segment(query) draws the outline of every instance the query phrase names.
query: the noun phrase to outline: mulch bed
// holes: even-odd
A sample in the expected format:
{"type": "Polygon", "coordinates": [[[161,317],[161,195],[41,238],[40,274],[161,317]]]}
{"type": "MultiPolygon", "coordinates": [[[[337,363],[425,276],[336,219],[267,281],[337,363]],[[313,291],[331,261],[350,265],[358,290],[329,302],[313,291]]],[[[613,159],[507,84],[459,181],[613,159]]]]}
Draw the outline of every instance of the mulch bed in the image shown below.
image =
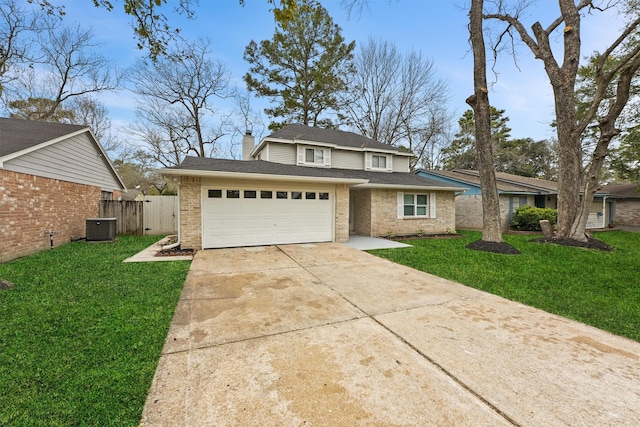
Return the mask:
{"type": "Polygon", "coordinates": [[[477,240],[467,245],[466,248],[479,251],[490,252],[499,254],[514,255],[520,254],[521,252],[509,244],[505,242],[493,242],[481,240],[477,240]]]}
{"type": "Polygon", "coordinates": [[[191,256],[195,254],[195,250],[193,249],[183,249],[179,247],[168,249],[163,249],[159,251],[155,254],[156,257],[169,256],[191,256]]]}
{"type": "Polygon", "coordinates": [[[544,243],[550,243],[575,247],[579,247],[583,248],[601,250],[610,252],[616,249],[599,240],[589,237],[586,242],[583,242],[572,239],[564,239],[552,237],[553,238],[541,238],[530,240],[531,242],[544,243]]]}
{"type": "Polygon", "coordinates": [[[386,236],[380,237],[388,240],[396,241],[407,240],[412,240],[435,239],[452,239],[465,237],[463,235],[454,233],[444,233],[442,234],[419,234],[421,235],[416,234],[412,235],[396,236],[386,236]]]}

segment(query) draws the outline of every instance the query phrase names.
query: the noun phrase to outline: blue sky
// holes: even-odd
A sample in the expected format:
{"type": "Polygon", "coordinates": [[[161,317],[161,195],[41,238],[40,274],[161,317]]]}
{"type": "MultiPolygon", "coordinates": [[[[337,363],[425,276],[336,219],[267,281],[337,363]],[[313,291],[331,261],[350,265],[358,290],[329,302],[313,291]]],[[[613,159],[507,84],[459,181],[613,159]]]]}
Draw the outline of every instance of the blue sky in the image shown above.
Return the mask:
{"type": "MultiPolygon", "coordinates": [[[[349,17],[339,0],[323,0],[322,4],[341,28],[347,41],[355,40],[357,45],[366,43],[369,37],[394,42],[399,49],[406,51],[414,50],[433,60],[439,77],[447,82],[450,90],[450,107],[458,119],[468,107],[464,101],[473,92],[472,58],[469,52],[466,9],[469,0],[369,0],[367,7],[361,14],[349,17]]],[[[170,15],[171,23],[181,28],[184,36],[191,39],[210,38],[213,57],[223,62],[228,68],[236,85],[245,88],[241,78],[248,71],[248,64],[243,59],[244,48],[252,40],[258,41],[271,38],[274,31],[274,21],[267,0],[246,0],[244,8],[235,0],[201,0],[196,9],[197,19],[189,21],[171,13],[172,0],[168,0],[169,4],[165,8],[170,15]]],[[[500,57],[497,69],[499,75],[490,92],[491,104],[506,111],[514,138],[532,137],[537,140],[552,137],[553,132],[549,125],[553,118],[553,103],[551,88],[547,81],[541,61],[535,60],[526,46],[519,46],[518,68],[509,56],[500,57]]],[[[123,13],[121,1],[114,0],[116,10],[109,12],[93,7],[91,0],[59,1],[66,5],[67,21],[77,21],[94,29],[96,42],[104,43],[103,53],[122,68],[130,67],[143,53],[137,49],[130,25],[131,19],[123,13]]],[[[583,55],[602,49],[605,43],[613,40],[620,23],[612,12],[590,16],[583,20],[583,55]]],[[[123,89],[117,93],[100,97],[109,110],[114,127],[121,128],[134,120],[135,96],[123,89]]],[[[539,0],[536,6],[530,9],[529,24],[536,18],[545,28],[557,15],[557,2],[550,0],[539,0]]]]}

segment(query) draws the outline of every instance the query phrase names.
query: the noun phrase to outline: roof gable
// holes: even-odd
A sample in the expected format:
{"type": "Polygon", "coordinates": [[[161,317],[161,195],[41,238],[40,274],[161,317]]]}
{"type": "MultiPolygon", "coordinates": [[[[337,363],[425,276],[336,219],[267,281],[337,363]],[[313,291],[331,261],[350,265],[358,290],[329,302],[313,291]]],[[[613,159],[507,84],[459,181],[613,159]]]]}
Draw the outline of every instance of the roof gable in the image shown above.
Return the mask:
{"type": "Polygon", "coordinates": [[[0,168],[28,174],[83,184],[97,186],[106,190],[124,189],[125,186],[112,163],[90,129],[86,126],[34,121],[20,119],[0,118],[0,168]]]}

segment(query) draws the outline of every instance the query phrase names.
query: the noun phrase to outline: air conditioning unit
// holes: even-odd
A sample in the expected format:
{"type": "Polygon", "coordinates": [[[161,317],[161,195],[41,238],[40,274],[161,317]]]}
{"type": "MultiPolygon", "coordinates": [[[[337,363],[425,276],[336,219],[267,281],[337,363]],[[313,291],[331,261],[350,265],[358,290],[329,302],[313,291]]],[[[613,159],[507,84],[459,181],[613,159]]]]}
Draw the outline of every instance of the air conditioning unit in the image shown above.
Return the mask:
{"type": "Polygon", "coordinates": [[[86,241],[114,241],[116,238],[116,224],[117,218],[88,218],[86,221],[86,241]]]}

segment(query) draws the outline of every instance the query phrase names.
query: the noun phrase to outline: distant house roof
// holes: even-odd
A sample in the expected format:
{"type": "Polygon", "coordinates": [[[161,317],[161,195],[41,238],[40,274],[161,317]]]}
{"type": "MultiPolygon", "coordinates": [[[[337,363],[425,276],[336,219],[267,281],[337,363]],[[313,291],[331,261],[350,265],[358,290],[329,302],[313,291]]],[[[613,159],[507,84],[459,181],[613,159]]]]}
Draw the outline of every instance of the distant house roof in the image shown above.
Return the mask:
{"type": "Polygon", "coordinates": [[[57,123],[33,121],[11,118],[0,118],[0,157],[2,157],[31,148],[40,144],[74,133],[88,129],[86,126],[57,123]]]}
{"type": "Polygon", "coordinates": [[[334,145],[337,147],[345,147],[364,150],[377,150],[390,151],[400,155],[412,156],[413,154],[408,152],[402,151],[395,147],[363,136],[352,132],[314,127],[297,124],[293,124],[285,127],[269,135],[262,140],[254,150],[253,153],[258,153],[266,143],[272,140],[284,141],[304,144],[306,143],[311,144],[316,143],[334,145]]]}
{"type": "Polygon", "coordinates": [[[162,169],[162,173],[172,175],[201,175],[272,179],[286,177],[295,180],[308,180],[332,182],[343,182],[368,187],[416,187],[454,191],[462,191],[464,188],[415,175],[416,174],[398,172],[390,173],[359,170],[309,167],[285,164],[259,160],[252,160],[248,161],[194,157],[187,157],[180,165],[175,167],[162,169]]]}
{"type": "MultiPolygon", "coordinates": [[[[496,183],[498,188],[498,192],[502,194],[517,194],[552,195],[558,192],[556,182],[537,178],[527,177],[501,172],[496,172],[496,183]]],[[[479,171],[471,170],[455,169],[450,171],[434,170],[417,170],[416,173],[422,173],[435,179],[443,179],[444,182],[453,182],[472,187],[480,188],[480,182],[479,171]]],[[[608,193],[603,189],[595,194],[599,195],[608,193]]]]}
{"type": "Polygon", "coordinates": [[[601,188],[601,191],[605,192],[610,194],[609,198],[622,199],[640,199],[640,184],[636,183],[623,183],[619,184],[612,184],[606,185],[601,188]]]}
{"type": "MultiPolygon", "coordinates": [[[[498,191],[503,193],[557,194],[557,183],[555,182],[536,178],[524,177],[508,173],[496,172],[496,179],[498,191]]],[[[474,170],[469,170],[455,169],[450,171],[434,170],[420,170],[429,175],[442,177],[465,184],[480,187],[480,181],[479,172],[474,170]]]]}

